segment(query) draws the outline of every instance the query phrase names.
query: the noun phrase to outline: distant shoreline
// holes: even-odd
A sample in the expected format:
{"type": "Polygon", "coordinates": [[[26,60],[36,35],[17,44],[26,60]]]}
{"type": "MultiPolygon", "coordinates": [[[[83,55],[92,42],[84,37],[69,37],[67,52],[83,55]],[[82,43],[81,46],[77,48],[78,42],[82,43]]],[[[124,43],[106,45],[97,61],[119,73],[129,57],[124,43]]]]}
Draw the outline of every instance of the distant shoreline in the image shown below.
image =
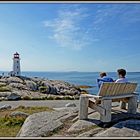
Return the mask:
{"type": "MultiPolygon", "coordinates": [[[[39,73],[41,72],[42,73],[47,73],[45,72],[52,73],[99,73],[102,71],[94,71],[96,72],[92,71],[94,72],[90,71],[32,71],[28,70],[30,71],[22,71],[21,73],[31,72],[36,73],[40,72],[39,73]]],[[[140,71],[127,71],[127,73],[140,73],[140,71]]],[[[7,73],[11,71],[9,70],[10,71],[1,70],[0,69],[0,73],[3,72],[7,73]]],[[[110,73],[116,73],[116,71],[111,72],[107,71],[105,72],[110,73]]]]}

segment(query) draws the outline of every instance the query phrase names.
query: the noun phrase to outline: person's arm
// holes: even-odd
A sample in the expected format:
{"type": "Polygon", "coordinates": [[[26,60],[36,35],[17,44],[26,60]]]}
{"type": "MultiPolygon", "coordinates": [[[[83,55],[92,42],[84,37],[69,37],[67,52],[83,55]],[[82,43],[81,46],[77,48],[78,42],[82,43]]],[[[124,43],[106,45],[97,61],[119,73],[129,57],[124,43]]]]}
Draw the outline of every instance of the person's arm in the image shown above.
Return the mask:
{"type": "Polygon", "coordinates": [[[100,88],[101,85],[104,80],[100,78],[97,79],[98,88],[100,88]]]}
{"type": "Polygon", "coordinates": [[[118,79],[114,82],[117,83],[121,82],[120,81],[120,79],[118,79]]]}

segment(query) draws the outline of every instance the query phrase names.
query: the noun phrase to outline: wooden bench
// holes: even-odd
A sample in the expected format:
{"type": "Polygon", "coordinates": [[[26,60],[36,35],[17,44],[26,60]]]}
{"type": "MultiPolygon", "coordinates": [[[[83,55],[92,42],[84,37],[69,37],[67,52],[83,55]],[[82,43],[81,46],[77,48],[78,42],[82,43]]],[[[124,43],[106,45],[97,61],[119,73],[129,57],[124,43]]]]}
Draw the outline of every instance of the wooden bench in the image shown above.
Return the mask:
{"type": "Polygon", "coordinates": [[[79,119],[83,120],[88,118],[88,107],[89,107],[99,112],[100,114],[100,120],[103,122],[110,122],[111,120],[111,112],[112,102],[116,102],[116,101],[120,102],[121,100],[122,104],[121,107],[122,109],[125,108],[125,103],[128,103],[128,108],[127,112],[129,113],[136,114],[137,106],[137,95],[139,95],[135,93],[136,87],[137,87],[137,83],[102,83],[102,84],[97,95],[84,94],[80,96],[80,104],[79,119]]]}

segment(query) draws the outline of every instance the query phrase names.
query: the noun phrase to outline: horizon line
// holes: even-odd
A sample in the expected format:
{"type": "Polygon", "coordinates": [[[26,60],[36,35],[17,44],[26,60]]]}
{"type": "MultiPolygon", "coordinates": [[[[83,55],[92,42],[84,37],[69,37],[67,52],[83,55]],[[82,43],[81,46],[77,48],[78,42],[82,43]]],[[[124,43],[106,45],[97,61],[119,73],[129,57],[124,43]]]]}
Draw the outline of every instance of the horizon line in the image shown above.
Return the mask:
{"type": "MultiPolygon", "coordinates": [[[[21,73],[24,72],[22,73],[27,72],[71,72],[84,73],[99,73],[103,71],[74,71],[76,70],[70,71],[59,71],[61,70],[55,71],[47,71],[33,70],[24,70],[26,71],[21,71],[21,73]]],[[[118,72],[116,71],[104,71],[107,73],[118,72]]],[[[131,72],[139,73],[140,71],[127,71],[128,72],[126,73],[131,72]]],[[[9,72],[11,71],[0,70],[0,72],[9,72]]]]}

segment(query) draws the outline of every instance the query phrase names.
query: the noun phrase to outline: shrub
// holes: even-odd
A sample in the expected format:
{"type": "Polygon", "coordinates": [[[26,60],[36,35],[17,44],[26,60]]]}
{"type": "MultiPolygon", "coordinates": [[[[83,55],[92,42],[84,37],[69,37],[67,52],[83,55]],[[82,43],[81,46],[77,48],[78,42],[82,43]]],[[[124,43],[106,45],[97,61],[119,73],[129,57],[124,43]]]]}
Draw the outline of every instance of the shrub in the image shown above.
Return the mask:
{"type": "Polygon", "coordinates": [[[88,91],[83,90],[82,89],[81,94],[88,94],[88,91]]]}
{"type": "Polygon", "coordinates": [[[22,126],[22,125],[24,122],[26,118],[20,117],[12,118],[14,117],[5,116],[2,121],[3,121],[4,125],[9,126],[13,126],[18,125],[22,126]]]}
{"type": "Polygon", "coordinates": [[[47,96],[47,100],[53,100],[56,99],[52,96],[47,96]]]}
{"type": "Polygon", "coordinates": [[[62,99],[67,100],[74,100],[74,97],[72,96],[64,96],[64,98],[62,99]]]}
{"type": "Polygon", "coordinates": [[[6,83],[4,83],[0,82],[0,87],[6,86],[6,83]]]}
{"type": "Polygon", "coordinates": [[[11,91],[10,88],[9,88],[6,86],[1,86],[0,88],[0,92],[4,92],[11,91]]]}
{"type": "Polygon", "coordinates": [[[56,95],[54,99],[57,100],[63,100],[64,97],[62,97],[58,95],[57,97],[56,95]]]}
{"type": "Polygon", "coordinates": [[[32,98],[28,96],[25,96],[21,98],[24,100],[31,100],[32,98]]]}
{"type": "Polygon", "coordinates": [[[39,90],[41,93],[46,93],[48,91],[48,87],[46,86],[41,86],[40,85],[39,90]]]}

